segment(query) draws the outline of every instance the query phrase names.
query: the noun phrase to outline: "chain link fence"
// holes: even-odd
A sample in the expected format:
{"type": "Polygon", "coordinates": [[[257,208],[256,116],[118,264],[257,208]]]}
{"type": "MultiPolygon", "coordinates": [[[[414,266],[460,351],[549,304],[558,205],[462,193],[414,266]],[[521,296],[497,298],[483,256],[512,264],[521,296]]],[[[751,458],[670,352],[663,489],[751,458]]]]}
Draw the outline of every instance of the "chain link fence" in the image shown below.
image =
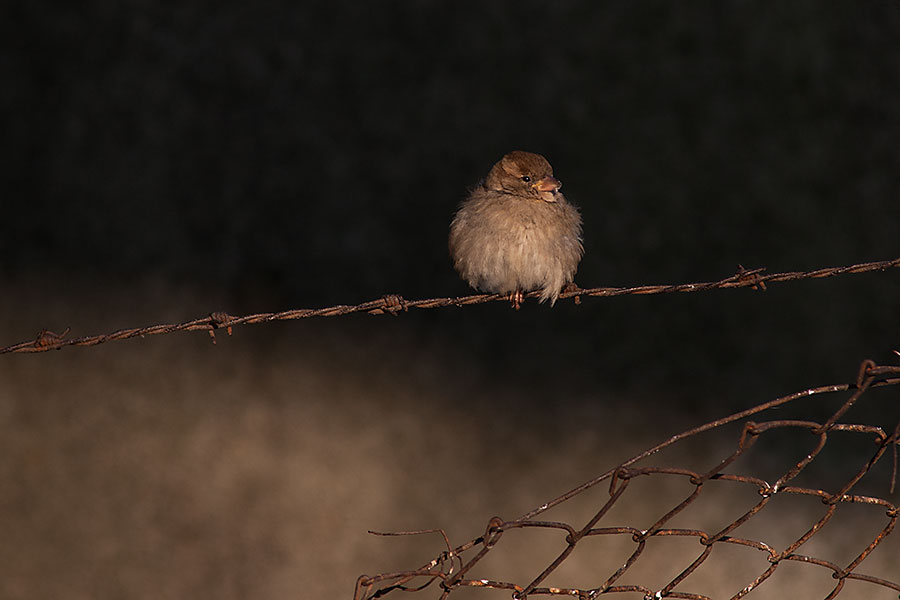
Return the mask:
{"type": "MultiPolygon", "coordinates": [[[[888,497],[894,493],[900,423],[886,430],[883,426],[843,422],[850,408],[867,401],[898,404],[900,387],[876,398],[871,389],[900,385],[900,367],[879,365],[865,360],[855,383],[814,388],[788,395],[677,435],[516,519],[490,518],[482,535],[454,548],[443,531],[383,533],[378,535],[406,535],[441,532],[447,549],[421,567],[358,578],[354,600],[370,600],[401,591],[437,593],[442,600],[464,589],[503,590],[520,600],[530,596],[567,596],[584,600],[607,594],[642,594],[644,599],[677,598],[700,600],[711,598],[693,587],[704,570],[724,568],[712,559],[736,546],[759,555],[761,562],[745,554],[738,561],[743,567],[716,575],[732,583],[731,599],[741,598],[767,586],[775,572],[789,564],[802,564],[820,580],[832,582],[825,598],[837,598],[852,580],[900,595],[900,562],[895,560],[891,579],[864,574],[864,563],[895,529],[900,510],[888,497]],[[668,447],[738,421],[743,425],[731,451],[720,457],[708,456],[709,470],[639,464],[668,447]],[[851,549],[852,558],[843,564],[812,554],[812,540],[832,528],[848,527],[834,517],[851,505],[862,506],[879,524],[876,532],[851,549]],[[658,514],[649,526],[621,522],[614,516],[617,506],[646,499],[631,492],[636,480],[648,477],[650,489],[668,487],[663,478],[682,478],[690,492],[658,514]],[[527,579],[515,582],[487,572],[472,575],[495,554],[506,553],[507,562],[525,564],[537,550],[536,545],[508,539],[515,530],[542,530],[553,534],[540,540],[541,549],[562,545],[562,550],[527,579]],[[801,456],[771,482],[747,471],[745,458],[751,450],[767,444],[778,433],[788,436],[801,456]],[[734,487],[737,496],[751,499],[749,506],[715,529],[685,526],[692,521],[702,521],[703,511],[692,511],[716,484],[734,487]],[[822,509],[795,511],[792,519],[807,519],[798,535],[781,545],[773,540],[782,536],[783,521],[766,522],[754,539],[743,533],[754,520],[760,520],[780,498],[817,500],[822,509]],[[835,485],[816,487],[816,480],[834,479],[820,475],[846,470],[826,462],[810,468],[822,455],[835,436],[861,436],[871,451],[844,459],[855,460],[852,475],[835,485]],[[847,399],[825,420],[784,419],[763,421],[749,419],[808,397],[843,393],[847,399]],[[659,578],[659,564],[640,570],[642,560],[664,538],[696,539],[697,544],[664,554],[667,570],[677,573],[661,586],[640,580],[659,578]],[[605,493],[587,521],[572,522],[548,519],[545,514],[605,485],[605,493]],[[603,573],[598,560],[588,574],[563,568],[581,551],[621,553],[623,539],[630,545],[621,564],[603,573]],[[854,493],[860,482],[888,455],[893,474],[879,483],[886,497],[854,493]],[[593,581],[589,586],[567,585],[566,578],[593,581]],[[806,485],[797,485],[802,474],[812,475],[806,485]],[[749,565],[759,563],[758,572],[745,574],[749,565]]],[[[856,544],[857,532],[836,531],[841,546],[856,544]]],[[[773,583],[768,586],[771,597],[791,597],[773,583]]],[[[783,438],[774,451],[785,454],[783,438]]]]}

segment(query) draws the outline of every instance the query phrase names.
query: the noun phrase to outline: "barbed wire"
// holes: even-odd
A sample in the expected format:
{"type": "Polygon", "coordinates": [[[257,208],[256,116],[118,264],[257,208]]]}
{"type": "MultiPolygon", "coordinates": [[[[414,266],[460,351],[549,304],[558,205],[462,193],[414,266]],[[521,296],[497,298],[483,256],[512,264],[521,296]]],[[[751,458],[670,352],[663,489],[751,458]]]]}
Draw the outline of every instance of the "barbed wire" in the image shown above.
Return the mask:
{"type": "MultiPolygon", "coordinates": [[[[112,341],[184,331],[208,331],[215,344],[215,330],[225,329],[230,336],[234,326],[305,318],[340,316],[363,312],[375,315],[389,313],[394,315],[411,308],[426,309],[453,306],[459,307],[509,299],[505,294],[478,294],[461,297],[449,297],[413,300],[406,300],[398,295],[392,294],[355,305],[339,305],[315,309],[301,309],[236,316],[220,311],[211,313],[207,316],[176,324],[164,324],[119,330],[112,333],[74,338],[66,338],[71,328],[59,333],[44,329],[33,339],[0,348],[0,354],[44,352],[68,346],[92,346],[112,341]]],[[[560,299],[572,298],[579,304],[581,297],[606,297],[628,295],[651,295],[669,293],[701,292],[716,289],[746,288],[765,290],[767,284],[829,277],[878,271],[900,267],[900,258],[889,260],[856,264],[848,266],[823,268],[804,272],[800,271],[765,274],[765,268],[745,269],[741,265],[735,274],[718,281],[680,284],[647,285],[627,287],[604,287],[586,288],[570,285],[561,292],[560,299]]],[[[525,298],[538,298],[541,291],[526,293],[525,298]]]]}
{"type": "MultiPolygon", "coordinates": [[[[397,591],[419,592],[437,581],[443,600],[462,587],[512,591],[512,598],[520,600],[532,595],[567,596],[587,600],[607,593],[642,592],[645,599],[670,598],[709,600],[704,594],[684,591],[715,549],[733,544],[762,552],[768,566],[749,581],[734,581],[734,600],[752,593],[782,565],[790,562],[816,566],[836,582],[826,599],[837,597],[851,579],[900,593],[900,572],[894,571],[894,581],[857,572],[859,567],[892,532],[900,516],[900,509],[887,499],[850,493],[859,481],[876,465],[890,447],[893,451],[892,495],[897,471],[897,446],[900,442],[900,422],[889,434],[880,426],[838,422],[870,389],[900,384],[900,366],[880,366],[869,360],[861,364],[856,383],[824,386],[785,396],[678,434],[628,460],[601,475],[511,521],[495,516],[488,521],[484,534],[454,548],[443,529],[388,533],[369,532],[378,535],[410,535],[440,531],[447,549],[419,568],[358,577],[353,600],[373,600],[397,591]],[[844,403],[824,422],[789,419],[761,422],[745,421],[734,450],[706,471],[656,466],[637,467],[633,465],[682,440],[810,396],[851,391],[844,403]],[[852,504],[884,509],[884,526],[844,565],[806,554],[797,551],[825,528],[841,506],[852,504]],[[521,565],[524,552],[533,550],[532,544],[500,545],[504,532],[527,528],[559,532],[566,547],[542,570],[528,581],[517,582],[489,577],[467,577],[474,567],[498,547],[515,554],[513,562],[521,565]],[[685,478],[695,489],[668,511],[664,511],[649,528],[613,523],[599,527],[636,477],[667,475],[685,478]],[[774,497],[818,497],[825,507],[824,514],[813,522],[805,532],[780,550],[771,542],[732,535],[743,524],[763,512],[774,497]],[[789,484],[823,452],[831,432],[856,433],[874,437],[875,447],[852,476],[835,491],[789,484]],[[735,519],[715,531],[667,527],[670,520],[681,514],[701,496],[705,483],[717,481],[752,485],[760,499],[735,519]],[[791,430],[810,437],[812,449],[785,471],[773,484],[753,475],[724,472],[768,432],[791,430]],[[580,541],[589,538],[608,540],[617,536],[629,536],[636,546],[628,558],[610,573],[603,573],[594,561],[582,579],[591,574],[597,584],[589,588],[544,584],[551,575],[559,575],[560,567],[575,551],[580,541]],[[675,552],[665,555],[678,574],[661,587],[640,583],[622,584],[625,573],[635,579],[634,566],[655,537],[694,538],[702,545],[695,556],[675,552]],[[609,481],[608,498],[581,527],[561,521],[535,519],[540,515],[605,481],[609,481]]],[[[850,535],[843,535],[842,545],[851,545],[850,535]]],[[[737,579],[733,572],[725,576],[737,579]]]]}

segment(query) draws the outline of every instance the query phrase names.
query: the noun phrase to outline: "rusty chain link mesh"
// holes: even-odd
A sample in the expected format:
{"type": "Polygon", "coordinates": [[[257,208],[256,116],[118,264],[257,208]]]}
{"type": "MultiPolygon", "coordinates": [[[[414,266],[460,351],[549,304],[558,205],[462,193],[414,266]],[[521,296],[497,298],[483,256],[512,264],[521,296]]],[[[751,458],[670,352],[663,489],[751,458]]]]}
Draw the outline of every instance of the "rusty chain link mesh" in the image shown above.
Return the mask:
{"type": "MultiPolygon", "coordinates": [[[[369,600],[402,591],[438,594],[443,599],[462,589],[505,590],[518,600],[531,596],[566,596],[586,599],[613,593],[642,593],[644,598],[708,599],[691,584],[709,559],[727,547],[751,549],[764,559],[758,571],[746,580],[734,581],[733,598],[741,598],[763,588],[772,575],[789,563],[820,572],[822,579],[835,582],[825,598],[837,597],[850,579],[900,594],[900,558],[890,580],[861,573],[865,559],[891,534],[900,515],[900,508],[885,498],[853,493],[864,476],[887,454],[893,457],[893,477],[882,482],[884,491],[893,494],[900,422],[888,433],[880,426],[844,423],[842,418],[870,389],[900,384],[900,367],[878,365],[865,360],[855,383],[814,388],[786,396],[676,435],[599,476],[514,520],[490,519],[483,534],[453,549],[442,529],[447,550],[417,569],[358,577],[354,600],[369,600]],[[844,392],[847,397],[841,406],[823,422],[790,419],[755,422],[746,419],[731,452],[718,459],[708,456],[709,470],[634,465],[677,442],[806,397],[844,392]],[[609,519],[617,506],[629,502],[629,488],[638,477],[650,478],[657,487],[665,476],[681,477],[694,488],[685,498],[659,513],[650,527],[637,527],[609,519]],[[854,557],[844,565],[809,554],[811,540],[824,531],[842,526],[832,518],[847,505],[863,506],[881,515],[876,522],[882,528],[851,550],[854,557]],[[828,489],[796,485],[798,479],[822,453],[834,432],[867,437],[872,450],[853,465],[853,474],[828,489]],[[520,582],[485,573],[472,575],[494,553],[508,553],[515,562],[536,549],[532,544],[505,544],[507,532],[529,529],[556,533],[563,550],[520,582]],[[772,541],[776,536],[770,525],[757,540],[741,535],[748,524],[762,517],[776,498],[803,497],[818,499],[822,506],[821,518],[812,517],[802,534],[783,546],[772,541]],[[700,502],[711,483],[720,481],[753,497],[752,488],[759,498],[736,518],[715,529],[674,527],[672,522],[689,515],[688,508],[700,502]],[[802,456],[771,482],[747,473],[733,472],[729,469],[753,447],[776,432],[789,435],[802,449],[802,456]],[[613,538],[631,540],[625,562],[605,573],[594,567],[579,577],[593,581],[590,587],[566,586],[565,580],[549,586],[548,579],[573,576],[562,568],[590,539],[611,542],[613,538]],[[666,554],[666,560],[678,574],[661,587],[642,582],[630,583],[648,548],[662,538],[696,539],[696,551],[666,554]],[[540,519],[545,512],[580,497],[603,482],[606,490],[587,521],[571,522],[540,519]]],[[[851,544],[849,531],[840,531],[842,546],[851,544]]],[[[386,535],[405,535],[428,532],[400,532],[386,535]]],[[[896,405],[899,397],[893,393],[890,400],[896,405]]],[[[724,578],[738,577],[733,573],[725,573],[724,578]]],[[[835,469],[829,462],[825,471],[835,469]]]]}

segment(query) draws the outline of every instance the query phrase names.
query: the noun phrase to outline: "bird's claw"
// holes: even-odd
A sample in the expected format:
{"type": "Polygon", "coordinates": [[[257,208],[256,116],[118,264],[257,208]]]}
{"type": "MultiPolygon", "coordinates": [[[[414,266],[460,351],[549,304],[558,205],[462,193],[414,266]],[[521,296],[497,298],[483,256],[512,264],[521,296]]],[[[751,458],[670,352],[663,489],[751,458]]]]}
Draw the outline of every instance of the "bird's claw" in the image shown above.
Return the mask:
{"type": "Polygon", "coordinates": [[[521,289],[517,289],[509,294],[509,298],[512,309],[519,310],[524,299],[524,294],[521,289]]]}

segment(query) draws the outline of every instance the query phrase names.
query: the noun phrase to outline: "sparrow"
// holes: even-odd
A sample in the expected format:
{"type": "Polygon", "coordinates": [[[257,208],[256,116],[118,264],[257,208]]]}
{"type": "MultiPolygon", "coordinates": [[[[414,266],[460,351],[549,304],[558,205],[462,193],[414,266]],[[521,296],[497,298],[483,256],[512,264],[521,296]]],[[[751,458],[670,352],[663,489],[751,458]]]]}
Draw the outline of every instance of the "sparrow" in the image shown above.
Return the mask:
{"type": "Polygon", "coordinates": [[[482,182],[474,188],[458,209],[450,225],[449,248],[455,269],[470,286],[482,292],[508,294],[512,307],[518,310],[526,292],[541,290],[540,303],[549,300],[553,306],[563,287],[571,284],[583,253],[581,218],[577,209],[567,201],[561,192],[562,183],[554,177],[552,167],[542,155],[524,151],[512,151],[495,164],[482,182]]]}

